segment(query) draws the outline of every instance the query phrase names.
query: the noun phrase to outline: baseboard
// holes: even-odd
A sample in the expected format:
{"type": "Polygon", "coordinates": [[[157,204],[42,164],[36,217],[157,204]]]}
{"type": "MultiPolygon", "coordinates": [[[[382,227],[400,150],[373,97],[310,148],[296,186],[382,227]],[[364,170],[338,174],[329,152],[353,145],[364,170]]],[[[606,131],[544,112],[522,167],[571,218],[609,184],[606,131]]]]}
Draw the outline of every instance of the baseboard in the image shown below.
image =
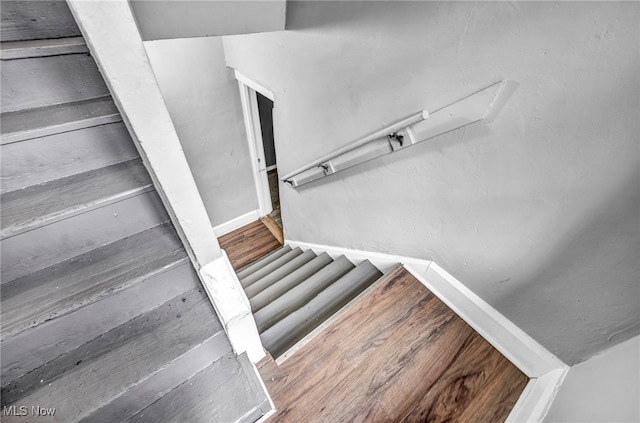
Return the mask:
{"type": "Polygon", "coordinates": [[[213,228],[216,238],[227,234],[259,219],[259,211],[257,209],[240,216],[218,225],[213,228]]]}
{"type": "Polygon", "coordinates": [[[525,389],[512,409],[505,423],[538,422],[542,422],[548,411],[569,369],[567,365],[565,368],[555,370],[536,378],[531,378],[525,389]]]}
{"type": "Polygon", "coordinates": [[[334,259],[342,255],[344,255],[356,265],[360,264],[363,260],[368,260],[380,270],[384,273],[386,273],[399,263],[412,266],[416,269],[425,271],[431,263],[431,260],[420,259],[383,253],[369,252],[365,251],[332,246],[295,241],[285,239],[285,245],[289,245],[293,248],[298,247],[304,250],[310,249],[317,252],[325,252],[334,259]]]}
{"type": "Polygon", "coordinates": [[[554,397],[568,370],[568,366],[508,319],[436,263],[428,260],[382,253],[376,253],[339,247],[286,240],[285,245],[327,253],[334,258],[343,254],[356,264],[367,259],[385,272],[395,264],[400,263],[433,293],[515,365],[530,378],[530,382],[511,412],[508,422],[541,422],[549,408],[554,397]]]}

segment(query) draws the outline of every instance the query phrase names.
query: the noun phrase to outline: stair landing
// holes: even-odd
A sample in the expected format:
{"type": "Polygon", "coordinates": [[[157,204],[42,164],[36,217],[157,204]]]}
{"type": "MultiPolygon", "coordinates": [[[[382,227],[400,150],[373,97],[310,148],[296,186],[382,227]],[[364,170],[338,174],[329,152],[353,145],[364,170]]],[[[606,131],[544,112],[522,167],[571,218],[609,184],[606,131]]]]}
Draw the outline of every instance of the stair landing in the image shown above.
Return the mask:
{"type": "Polygon", "coordinates": [[[268,421],[287,422],[322,422],[357,421],[361,422],[426,421],[500,422],[505,420],[528,382],[528,378],[403,268],[397,270],[361,301],[285,362],[278,367],[270,357],[259,362],[259,371],[276,405],[277,413],[268,421]]]}

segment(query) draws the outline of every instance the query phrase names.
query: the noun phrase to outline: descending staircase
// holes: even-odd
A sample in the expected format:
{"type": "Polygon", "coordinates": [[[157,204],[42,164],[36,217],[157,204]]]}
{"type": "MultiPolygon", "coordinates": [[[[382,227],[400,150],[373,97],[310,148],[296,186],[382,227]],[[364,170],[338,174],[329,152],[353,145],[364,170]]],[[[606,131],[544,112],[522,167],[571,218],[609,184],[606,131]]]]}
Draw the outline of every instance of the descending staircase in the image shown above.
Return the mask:
{"type": "Polygon", "coordinates": [[[284,246],[249,265],[237,271],[237,275],[248,297],[260,335],[264,347],[277,362],[287,357],[305,337],[309,336],[328,319],[384,275],[367,260],[356,266],[344,256],[333,259],[325,252],[318,255],[311,250],[303,251],[299,248],[284,246]]]}
{"type": "Polygon", "coordinates": [[[2,2],[2,19],[1,192],[1,361],[2,421],[119,422],[201,421],[250,422],[259,419],[270,406],[244,355],[236,357],[191,264],[65,2],[2,2]],[[47,420],[33,413],[32,406],[56,410],[47,420]],[[26,407],[26,415],[20,416],[22,406],[26,407]]]}

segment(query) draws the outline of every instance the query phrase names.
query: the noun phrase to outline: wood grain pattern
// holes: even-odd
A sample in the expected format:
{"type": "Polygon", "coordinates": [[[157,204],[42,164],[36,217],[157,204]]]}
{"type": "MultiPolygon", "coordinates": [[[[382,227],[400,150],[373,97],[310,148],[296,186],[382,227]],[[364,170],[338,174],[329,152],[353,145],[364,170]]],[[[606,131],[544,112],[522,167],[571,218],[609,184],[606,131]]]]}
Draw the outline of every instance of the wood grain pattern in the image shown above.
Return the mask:
{"type": "Polygon", "coordinates": [[[259,220],[257,220],[217,239],[221,248],[226,251],[233,268],[237,270],[253,262],[272,251],[282,246],[264,224],[259,220]]]}
{"type": "Polygon", "coordinates": [[[268,216],[260,218],[262,222],[269,230],[278,241],[282,245],[284,245],[284,235],[282,227],[276,222],[272,216],[268,215],[268,216]]]}
{"type": "Polygon", "coordinates": [[[379,287],[326,330],[280,366],[268,361],[262,363],[259,369],[279,411],[268,421],[279,422],[303,421],[308,422],[373,422],[412,421],[429,422],[472,421],[495,422],[504,421],[529,379],[405,270],[400,268],[379,287]]]}

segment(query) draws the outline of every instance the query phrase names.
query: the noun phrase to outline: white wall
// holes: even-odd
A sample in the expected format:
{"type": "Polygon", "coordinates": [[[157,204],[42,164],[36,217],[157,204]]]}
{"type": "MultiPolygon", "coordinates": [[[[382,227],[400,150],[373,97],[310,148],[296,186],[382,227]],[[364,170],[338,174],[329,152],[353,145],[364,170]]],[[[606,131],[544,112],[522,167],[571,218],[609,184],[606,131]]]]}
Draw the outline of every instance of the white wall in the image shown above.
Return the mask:
{"type": "Polygon", "coordinates": [[[278,100],[274,118],[279,169],[282,175],[386,124],[424,108],[433,110],[506,77],[520,84],[495,121],[486,128],[461,130],[295,189],[283,185],[281,194],[283,220],[288,239],[433,259],[567,363],[577,363],[640,332],[639,276],[640,146],[640,76],[640,3],[504,2],[293,2],[288,5],[287,32],[223,37],[228,64],[270,89],[278,100]]]}
{"type": "Polygon", "coordinates": [[[608,350],[601,354],[571,368],[545,419],[545,423],[566,422],[605,422],[609,423],[620,422],[636,423],[640,421],[640,337],[637,336],[608,350]]]}
{"type": "Polygon", "coordinates": [[[189,0],[130,0],[143,40],[153,40],[212,36],[284,30],[286,17],[286,0],[197,0],[193,1],[189,0]]]}
{"type": "Polygon", "coordinates": [[[222,42],[219,37],[209,37],[145,42],[145,46],[153,69],[191,170],[213,226],[223,223],[256,209],[258,205],[253,181],[245,130],[237,83],[231,70],[225,66],[222,42]]]}

